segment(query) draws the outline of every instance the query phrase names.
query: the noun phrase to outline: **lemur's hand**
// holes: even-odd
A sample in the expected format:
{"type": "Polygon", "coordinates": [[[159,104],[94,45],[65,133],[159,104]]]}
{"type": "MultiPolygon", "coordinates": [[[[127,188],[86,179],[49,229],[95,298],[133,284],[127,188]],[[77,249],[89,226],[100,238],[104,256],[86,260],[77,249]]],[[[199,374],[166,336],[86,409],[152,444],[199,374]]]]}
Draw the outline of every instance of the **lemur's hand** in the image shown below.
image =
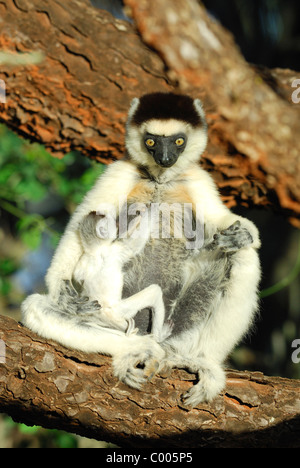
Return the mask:
{"type": "Polygon", "coordinates": [[[243,226],[239,220],[237,220],[230,226],[226,229],[224,229],[213,236],[213,241],[206,247],[210,250],[219,249],[223,252],[235,252],[253,243],[253,239],[248,229],[243,226]]]}

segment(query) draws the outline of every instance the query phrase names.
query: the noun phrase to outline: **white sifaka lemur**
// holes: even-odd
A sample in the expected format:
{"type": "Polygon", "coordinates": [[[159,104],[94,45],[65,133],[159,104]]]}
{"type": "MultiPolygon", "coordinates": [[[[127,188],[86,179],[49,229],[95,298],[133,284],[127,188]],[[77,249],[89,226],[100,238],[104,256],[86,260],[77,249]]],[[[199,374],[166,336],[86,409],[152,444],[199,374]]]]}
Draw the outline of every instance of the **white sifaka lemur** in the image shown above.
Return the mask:
{"type": "MultiPolygon", "coordinates": [[[[188,96],[170,93],[152,93],[132,100],[126,127],[126,156],[109,166],[74,213],[56,251],[46,277],[48,295],[31,295],[22,304],[22,320],[24,324],[44,337],[53,339],[72,348],[112,355],[114,373],[121,381],[139,389],[149,376],[176,367],[186,368],[198,375],[198,381],[183,397],[186,405],[193,406],[213,399],[225,386],[224,360],[250,328],[258,307],[257,289],[260,277],[260,266],[257,251],[260,245],[258,230],[252,222],[232,213],[222,202],[211,176],[200,167],[199,161],[207,142],[207,126],[201,102],[188,96]],[[134,216],[137,203],[152,216],[144,241],[119,235],[117,242],[119,253],[111,255],[111,241],[106,252],[106,265],[113,265],[121,251],[125,252],[117,268],[123,295],[101,316],[101,282],[104,276],[98,272],[98,250],[88,252],[93,258],[84,260],[86,239],[95,237],[95,223],[89,223],[102,204],[108,204],[120,220],[142,219],[134,216]],[[132,326],[123,322],[134,318],[137,329],[132,333],[132,326]],[[83,292],[72,287],[79,279],[83,284],[83,292]],[[132,309],[121,307],[133,298],[134,304],[132,309]],[[150,298],[145,296],[150,286],[156,290],[150,298]],[[158,303],[162,291],[163,309],[158,303]],[[113,318],[109,321],[110,310],[113,318]]],[[[113,277],[105,283],[113,289],[113,277]]]]}

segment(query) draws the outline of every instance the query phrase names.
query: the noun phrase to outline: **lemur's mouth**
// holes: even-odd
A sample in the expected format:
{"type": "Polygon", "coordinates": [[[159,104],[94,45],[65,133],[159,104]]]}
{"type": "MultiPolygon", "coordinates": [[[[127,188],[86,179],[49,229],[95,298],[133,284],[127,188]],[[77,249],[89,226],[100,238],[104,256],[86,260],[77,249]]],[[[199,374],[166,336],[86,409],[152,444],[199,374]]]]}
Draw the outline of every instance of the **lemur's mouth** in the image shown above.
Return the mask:
{"type": "Polygon", "coordinates": [[[173,162],[169,163],[164,162],[166,163],[157,163],[162,167],[167,168],[172,166],[176,163],[173,162]]]}

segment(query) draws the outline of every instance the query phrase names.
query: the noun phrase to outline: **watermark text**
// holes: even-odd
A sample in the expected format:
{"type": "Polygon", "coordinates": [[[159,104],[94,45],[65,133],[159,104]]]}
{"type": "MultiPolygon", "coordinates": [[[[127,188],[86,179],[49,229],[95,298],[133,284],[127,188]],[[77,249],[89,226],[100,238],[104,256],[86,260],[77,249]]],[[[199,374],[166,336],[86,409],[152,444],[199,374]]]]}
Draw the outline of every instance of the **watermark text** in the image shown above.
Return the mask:
{"type": "Polygon", "coordinates": [[[297,104],[300,103],[300,78],[293,80],[291,87],[296,88],[295,91],[293,91],[291,98],[293,103],[297,104]]]}
{"type": "Polygon", "coordinates": [[[0,103],[6,103],[6,86],[4,80],[0,79],[0,103]]]}
{"type": "Polygon", "coordinates": [[[300,363],[300,339],[296,339],[294,340],[293,341],[291,347],[296,349],[292,352],[291,358],[293,363],[297,364],[300,363]]]}
{"type": "Polygon", "coordinates": [[[203,214],[198,205],[193,207],[191,203],[152,203],[146,204],[141,202],[128,204],[126,198],[120,200],[118,212],[116,207],[108,203],[103,203],[99,205],[97,212],[101,217],[96,228],[97,233],[99,238],[113,239],[117,238],[124,239],[130,237],[134,239],[140,238],[165,239],[183,239],[187,250],[198,249],[203,246],[204,238],[204,225],[203,214]]]}
{"type": "Polygon", "coordinates": [[[6,361],[6,347],[5,343],[1,338],[0,341],[0,364],[4,364],[6,361]]]}

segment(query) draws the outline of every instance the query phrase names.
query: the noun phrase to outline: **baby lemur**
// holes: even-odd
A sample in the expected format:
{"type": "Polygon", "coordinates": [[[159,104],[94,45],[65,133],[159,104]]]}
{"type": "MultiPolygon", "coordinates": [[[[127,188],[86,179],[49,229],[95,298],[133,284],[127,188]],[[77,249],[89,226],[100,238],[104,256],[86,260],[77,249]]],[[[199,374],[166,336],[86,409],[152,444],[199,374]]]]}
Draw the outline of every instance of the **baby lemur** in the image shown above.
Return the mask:
{"type": "Polygon", "coordinates": [[[171,332],[171,322],[165,322],[165,312],[161,288],[156,284],[152,284],[132,296],[122,300],[123,282],[123,275],[122,268],[132,257],[142,251],[149,238],[151,226],[149,222],[143,224],[148,228],[137,232],[142,218],[149,215],[146,206],[143,212],[132,220],[124,238],[119,238],[118,220],[113,212],[110,212],[110,208],[94,211],[85,216],[80,224],[78,229],[84,252],[76,265],[73,275],[75,282],[81,286],[81,293],[91,301],[96,301],[101,307],[99,314],[104,325],[123,330],[128,334],[134,331],[134,323],[133,318],[140,309],[150,308],[152,312],[152,321],[151,332],[157,342],[163,341],[171,332]]]}

